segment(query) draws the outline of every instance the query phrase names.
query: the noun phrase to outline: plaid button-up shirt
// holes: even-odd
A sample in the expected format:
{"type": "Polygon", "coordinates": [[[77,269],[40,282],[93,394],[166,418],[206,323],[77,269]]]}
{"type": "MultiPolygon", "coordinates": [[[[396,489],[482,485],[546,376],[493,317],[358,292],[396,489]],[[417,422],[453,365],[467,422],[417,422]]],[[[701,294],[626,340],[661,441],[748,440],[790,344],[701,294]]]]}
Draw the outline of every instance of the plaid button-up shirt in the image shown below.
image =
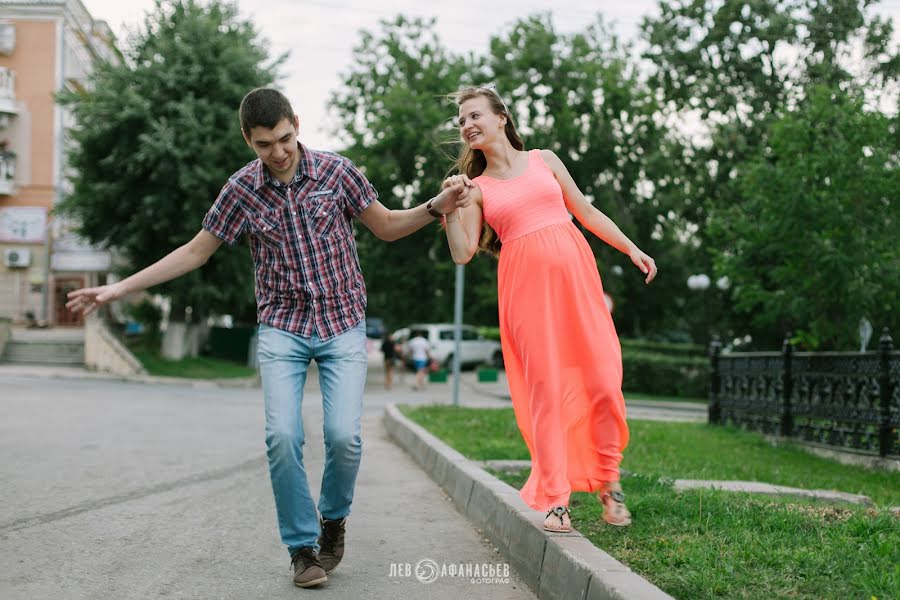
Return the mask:
{"type": "Polygon", "coordinates": [[[258,158],[231,176],[202,222],[203,228],[232,246],[247,233],[256,272],[255,278],[258,319],[262,323],[306,337],[329,339],[351,329],[365,318],[366,292],[350,221],[377,199],[377,192],[350,160],[335,154],[308,149],[299,144],[300,161],[296,175],[288,185],[269,174],[258,158]]]}

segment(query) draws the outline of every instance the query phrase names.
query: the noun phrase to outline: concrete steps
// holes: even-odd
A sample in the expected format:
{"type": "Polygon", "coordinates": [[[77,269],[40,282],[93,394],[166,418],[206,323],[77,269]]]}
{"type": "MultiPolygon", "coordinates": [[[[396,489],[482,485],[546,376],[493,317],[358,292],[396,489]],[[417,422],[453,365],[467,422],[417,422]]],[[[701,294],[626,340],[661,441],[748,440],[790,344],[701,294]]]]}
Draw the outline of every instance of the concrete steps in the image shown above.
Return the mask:
{"type": "Polygon", "coordinates": [[[83,366],[85,361],[84,334],[82,329],[32,330],[14,328],[0,358],[0,362],[11,364],[51,365],[55,366],[83,366]]]}
{"type": "Polygon", "coordinates": [[[72,342],[42,341],[38,342],[32,341],[27,342],[17,341],[11,341],[7,344],[1,361],[6,363],[23,364],[70,365],[84,365],[84,343],[72,342]]]}

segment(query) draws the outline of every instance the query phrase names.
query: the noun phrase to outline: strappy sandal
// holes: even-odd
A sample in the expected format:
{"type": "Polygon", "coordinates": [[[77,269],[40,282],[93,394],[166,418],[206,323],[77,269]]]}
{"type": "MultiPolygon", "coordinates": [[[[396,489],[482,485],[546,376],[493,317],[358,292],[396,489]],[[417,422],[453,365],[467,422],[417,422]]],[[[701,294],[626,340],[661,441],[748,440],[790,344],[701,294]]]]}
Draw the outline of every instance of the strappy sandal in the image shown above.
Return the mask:
{"type": "Polygon", "coordinates": [[[566,533],[571,531],[571,524],[570,519],[566,517],[569,513],[568,507],[562,506],[557,506],[547,512],[547,518],[543,525],[543,529],[550,532],[566,533]],[[548,522],[552,516],[559,519],[559,525],[557,526],[548,522]]]}
{"type": "Polygon", "coordinates": [[[604,488],[601,492],[598,499],[604,508],[603,514],[603,518],[608,524],[621,527],[630,525],[632,521],[631,514],[628,510],[625,504],[625,494],[619,489],[612,489],[604,488]]]}

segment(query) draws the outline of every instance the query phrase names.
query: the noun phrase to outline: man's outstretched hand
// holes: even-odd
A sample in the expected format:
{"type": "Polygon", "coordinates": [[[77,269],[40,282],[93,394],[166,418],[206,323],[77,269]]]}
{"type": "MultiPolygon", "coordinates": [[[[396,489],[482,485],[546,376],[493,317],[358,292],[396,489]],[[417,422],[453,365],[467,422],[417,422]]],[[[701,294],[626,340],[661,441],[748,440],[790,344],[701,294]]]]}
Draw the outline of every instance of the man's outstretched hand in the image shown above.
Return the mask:
{"type": "Polygon", "coordinates": [[[68,300],[66,306],[69,310],[75,313],[81,313],[85,316],[93,312],[100,306],[123,297],[126,293],[120,282],[112,284],[96,287],[84,288],[68,293],[68,300]]]}

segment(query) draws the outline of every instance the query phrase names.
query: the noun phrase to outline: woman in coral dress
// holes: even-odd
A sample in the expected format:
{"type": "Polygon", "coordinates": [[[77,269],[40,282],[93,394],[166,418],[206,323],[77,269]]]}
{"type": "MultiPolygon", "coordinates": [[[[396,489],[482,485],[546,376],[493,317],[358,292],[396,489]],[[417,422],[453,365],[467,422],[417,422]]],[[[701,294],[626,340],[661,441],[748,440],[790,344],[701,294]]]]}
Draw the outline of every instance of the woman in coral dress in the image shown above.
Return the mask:
{"type": "Polygon", "coordinates": [[[454,262],[465,265],[481,249],[499,254],[498,271],[499,317],[502,349],[516,420],[532,459],[532,472],[520,495],[530,507],[547,513],[543,528],[552,531],[570,531],[568,508],[571,491],[598,492],[607,523],[623,526],[631,522],[619,481],[619,466],[629,435],[625,419],[620,345],[604,296],[596,261],[585,238],[572,221],[570,214],[597,236],[629,256],[650,282],[656,274],[656,263],[625,236],[612,221],[587,202],[559,158],[551,150],[525,150],[502,99],[491,87],[464,88],[454,95],[459,108],[459,130],[465,147],[457,165],[459,175],[448,178],[444,185],[467,185],[455,212],[446,216],[446,232],[454,262]]]}

